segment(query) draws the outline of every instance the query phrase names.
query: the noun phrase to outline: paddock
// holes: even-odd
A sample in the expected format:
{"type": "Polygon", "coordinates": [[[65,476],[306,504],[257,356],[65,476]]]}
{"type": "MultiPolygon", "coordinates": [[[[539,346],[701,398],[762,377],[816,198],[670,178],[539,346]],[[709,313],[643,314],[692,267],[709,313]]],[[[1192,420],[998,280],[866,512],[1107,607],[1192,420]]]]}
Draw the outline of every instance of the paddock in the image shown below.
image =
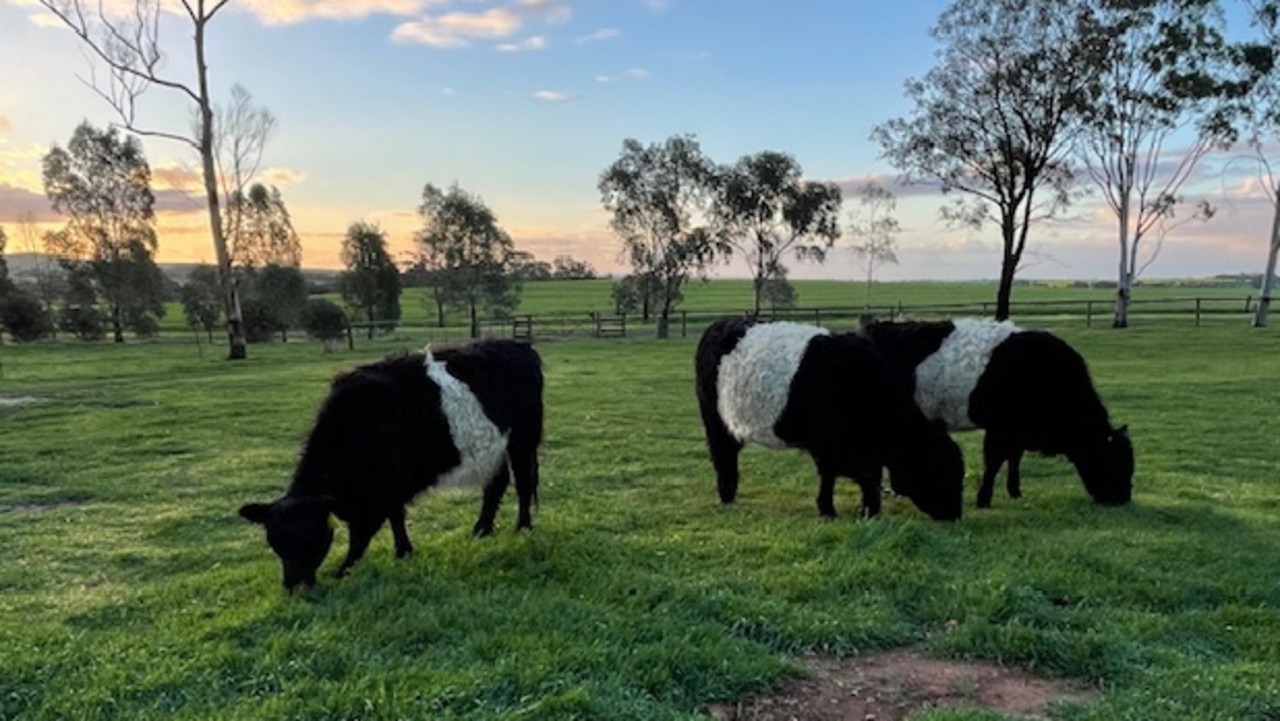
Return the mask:
{"type": "MultiPolygon", "coordinates": [[[[235,514],[241,499],[278,493],[294,465],[299,444],[334,373],[412,344],[393,339],[325,355],[316,344],[258,345],[244,364],[194,357],[187,346],[159,344],[5,346],[1,397],[39,400],[0,406],[0,621],[0,718],[258,718],[270,716],[485,718],[695,718],[710,706],[765,693],[795,677],[800,657],[849,657],[904,648],[929,657],[993,661],[1093,688],[1089,718],[1151,718],[1151,709],[1174,709],[1184,718],[1266,719],[1280,714],[1280,583],[1272,569],[1280,547],[1280,464],[1273,428],[1280,397],[1280,336],[1221,321],[1190,330],[1180,320],[1115,331],[1072,323],[1049,327],[1083,353],[1110,408],[1129,425],[1139,462],[1130,506],[1101,509],[1084,496],[1069,464],[1030,456],[1024,461],[1026,496],[946,525],[931,522],[904,499],[886,497],[882,518],[820,521],[813,515],[813,465],[800,453],[744,449],[741,473],[769,483],[744,483],[734,508],[720,508],[692,391],[694,340],[600,339],[538,343],[544,362],[546,415],[537,528],[517,536],[507,513],[490,539],[471,539],[478,495],[462,490],[440,493],[409,510],[417,554],[397,563],[385,532],[342,583],[323,576],[315,590],[290,597],[280,592],[276,563],[235,514]]],[[[957,434],[967,459],[966,497],[971,499],[982,469],[978,434],[957,434]]],[[[837,503],[852,508],[859,491],[846,480],[837,487],[837,503]]]]}

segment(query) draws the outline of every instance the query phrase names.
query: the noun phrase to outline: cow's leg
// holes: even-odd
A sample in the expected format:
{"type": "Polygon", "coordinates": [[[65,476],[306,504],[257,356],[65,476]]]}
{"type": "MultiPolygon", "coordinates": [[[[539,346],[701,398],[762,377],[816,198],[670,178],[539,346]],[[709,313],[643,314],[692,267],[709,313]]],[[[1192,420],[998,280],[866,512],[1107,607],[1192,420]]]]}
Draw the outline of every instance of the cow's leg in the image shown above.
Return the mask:
{"type": "Polygon", "coordinates": [[[708,449],[717,477],[717,489],[721,503],[728,504],[735,501],[739,482],[738,458],[743,445],[730,433],[720,416],[717,407],[717,397],[714,382],[699,377],[699,409],[706,436],[708,449]]]}
{"type": "Polygon", "coordinates": [[[739,483],[739,456],[743,445],[730,434],[716,415],[714,418],[706,422],[706,431],[708,447],[717,478],[717,488],[719,497],[722,503],[727,504],[735,502],[739,483]]]}
{"type": "Polygon", "coordinates": [[[834,504],[834,494],[837,478],[837,474],[835,469],[815,458],[815,462],[819,476],[819,488],[816,501],[819,514],[826,519],[834,519],[837,515],[834,504]]]}
{"type": "Polygon", "coordinates": [[[513,448],[510,455],[512,476],[513,474],[519,504],[517,530],[532,529],[531,506],[536,501],[539,482],[539,463],[536,446],[531,448],[513,448]]]}
{"type": "Polygon", "coordinates": [[[882,472],[881,468],[877,467],[873,469],[861,469],[855,476],[855,481],[860,485],[862,501],[862,518],[873,518],[879,515],[881,510],[881,482],[882,472]]]}
{"type": "Polygon", "coordinates": [[[999,432],[989,429],[984,433],[983,449],[984,470],[977,498],[977,507],[982,508],[989,508],[992,503],[995,478],[1004,462],[1010,457],[1003,438],[999,432]]]}
{"type": "Polygon", "coordinates": [[[510,482],[510,472],[508,466],[507,459],[504,459],[498,470],[484,488],[482,506],[479,518],[473,528],[473,537],[484,537],[492,534],[496,514],[503,496],[510,482]]]}
{"type": "Polygon", "coordinates": [[[1018,448],[1010,448],[1008,456],[1007,477],[1007,490],[1010,497],[1018,500],[1021,496],[1020,462],[1023,456],[1024,449],[1018,448]]]}
{"type": "Polygon", "coordinates": [[[397,506],[389,513],[389,521],[393,533],[395,546],[395,554],[397,558],[403,558],[413,554],[413,546],[408,536],[405,521],[406,512],[404,506],[397,506]]]}
{"type": "Polygon", "coordinates": [[[371,515],[367,516],[357,516],[348,521],[349,539],[349,545],[347,555],[335,574],[339,577],[345,576],[349,570],[364,554],[370,542],[383,523],[384,517],[380,515],[371,515]]]}

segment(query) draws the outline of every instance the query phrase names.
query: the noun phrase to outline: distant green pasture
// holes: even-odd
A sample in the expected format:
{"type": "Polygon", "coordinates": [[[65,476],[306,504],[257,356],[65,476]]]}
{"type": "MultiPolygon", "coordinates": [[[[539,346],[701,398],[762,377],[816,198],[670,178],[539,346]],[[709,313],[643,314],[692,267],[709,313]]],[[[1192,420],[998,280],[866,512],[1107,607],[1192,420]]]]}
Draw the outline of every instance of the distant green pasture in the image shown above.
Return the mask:
{"type": "MultiPolygon", "coordinates": [[[[260,534],[234,513],[242,501],[270,499],[285,486],[301,440],[334,372],[394,350],[401,342],[363,343],[356,353],[323,354],[313,342],[253,346],[248,361],[232,364],[180,342],[0,347],[0,719],[696,719],[705,703],[764,692],[798,671],[795,656],[813,652],[846,655],[909,645],[938,656],[987,659],[1097,686],[1099,702],[1057,711],[1065,719],[1265,721],[1280,718],[1280,466],[1275,429],[1280,397],[1280,336],[1216,317],[1198,329],[1174,318],[1119,331],[1062,323],[1059,331],[1084,353],[1116,421],[1130,424],[1138,462],[1134,504],[1118,509],[1095,507],[1062,459],[1028,458],[1021,501],[997,493],[993,510],[971,508],[980,462],[978,434],[958,435],[968,458],[967,516],[958,523],[934,523],[899,499],[888,499],[881,519],[858,521],[856,486],[840,485],[834,523],[817,519],[813,465],[799,452],[745,451],[740,502],[724,509],[717,501],[692,394],[693,340],[583,340],[540,343],[547,377],[543,480],[533,533],[516,535],[510,497],[492,539],[468,537],[480,503],[475,491],[427,494],[410,510],[417,555],[397,563],[385,531],[350,577],[291,598],[280,591],[278,566],[260,534]]],[[[745,301],[714,284],[688,301],[713,307],[745,301]]],[[[525,302],[565,308],[568,294],[551,301],[530,285],[525,302]]],[[[608,282],[560,285],[563,294],[601,292],[608,282]]],[[[974,718],[960,711],[934,711],[929,720],[974,718]]],[[[933,284],[919,296],[969,287],[933,284]]]]}

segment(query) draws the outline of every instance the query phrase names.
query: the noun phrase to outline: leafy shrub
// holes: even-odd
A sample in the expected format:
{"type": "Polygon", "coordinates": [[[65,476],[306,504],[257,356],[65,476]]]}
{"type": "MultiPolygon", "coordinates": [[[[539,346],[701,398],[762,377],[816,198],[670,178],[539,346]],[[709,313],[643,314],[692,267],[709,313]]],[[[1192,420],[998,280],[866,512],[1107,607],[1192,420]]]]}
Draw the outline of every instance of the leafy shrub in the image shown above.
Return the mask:
{"type": "Polygon", "coordinates": [[[19,342],[31,342],[47,336],[53,329],[52,319],[38,299],[28,293],[12,291],[0,301],[0,323],[13,339],[19,342]]]}
{"type": "Polygon", "coordinates": [[[332,302],[321,298],[308,300],[299,313],[299,323],[309,336],[316,339],[331,341],[345,337],[348,323],[346,315],[340,307],[332,302]]]}
{"type": "Polygon", "coordinates": [[[59,310],[58,319],[58,328],[64,332],[70,333],[81,340],[86,341],[96,341],[104,338],[107,319],[105,314],[93,306],[66,306],[59,310]]]}
{"type": "Polygon", "coordinates": [[[271,340],[273,335],[284,328],[274,309],[265,301],[253,298],[242,300],[241,309],[244,335],[248,342],[257,343],[271,340]]]}

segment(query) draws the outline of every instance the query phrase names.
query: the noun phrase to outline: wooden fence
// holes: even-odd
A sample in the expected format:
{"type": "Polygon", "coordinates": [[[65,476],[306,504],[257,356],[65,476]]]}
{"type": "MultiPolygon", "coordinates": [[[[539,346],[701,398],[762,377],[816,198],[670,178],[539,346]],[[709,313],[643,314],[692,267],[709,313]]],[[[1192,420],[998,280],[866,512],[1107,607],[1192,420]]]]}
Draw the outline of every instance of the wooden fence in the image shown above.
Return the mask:
{"type": "MultiPolygon", "coordinates": [[[[645,320],[638,315],[593,312],[529,315],[481,321],[481,336],[514,338],[530,341],[581,338],[652,338],[656,331],[656,317],[645,320]]],[[[762,310],[758,317],[767,320],[787,320],[837,328],[855,328],[867,317],[892,320],[903,318],[933,319],[970,316],[992,318],[996,305],[993,301],[967,303],[823,307],[762,310]]],[[[1233,318],[1246,325],[1250,320],[1258,299],[1254,297],[1188,297],[1133,300],[1130,306],[1131,320],[1138,325],[1145,318],[1185,319],[1188,325],[1199,326],[1207,318],[1233,318]]],[[[1011,303],[1011,319],[1031,325],[1037,322],[1079,323],[1086,327],[1111,324],[1114,300],[1069,299],[1024,301],[1011,303]]],[[[671,337],[685,338],[698,334],[716,318],[752,316],[752,309],[677,310],[670,318],[669,333],[671,337]]],[[[396,335],[427,339],[433,342],[462,341],[470,335],[466,326],[440,327],[400,322],[394,325],[396,335]]],[[[366,333],[371,324],[354,322],[349,330],[349,343],[366,333]]]]}

